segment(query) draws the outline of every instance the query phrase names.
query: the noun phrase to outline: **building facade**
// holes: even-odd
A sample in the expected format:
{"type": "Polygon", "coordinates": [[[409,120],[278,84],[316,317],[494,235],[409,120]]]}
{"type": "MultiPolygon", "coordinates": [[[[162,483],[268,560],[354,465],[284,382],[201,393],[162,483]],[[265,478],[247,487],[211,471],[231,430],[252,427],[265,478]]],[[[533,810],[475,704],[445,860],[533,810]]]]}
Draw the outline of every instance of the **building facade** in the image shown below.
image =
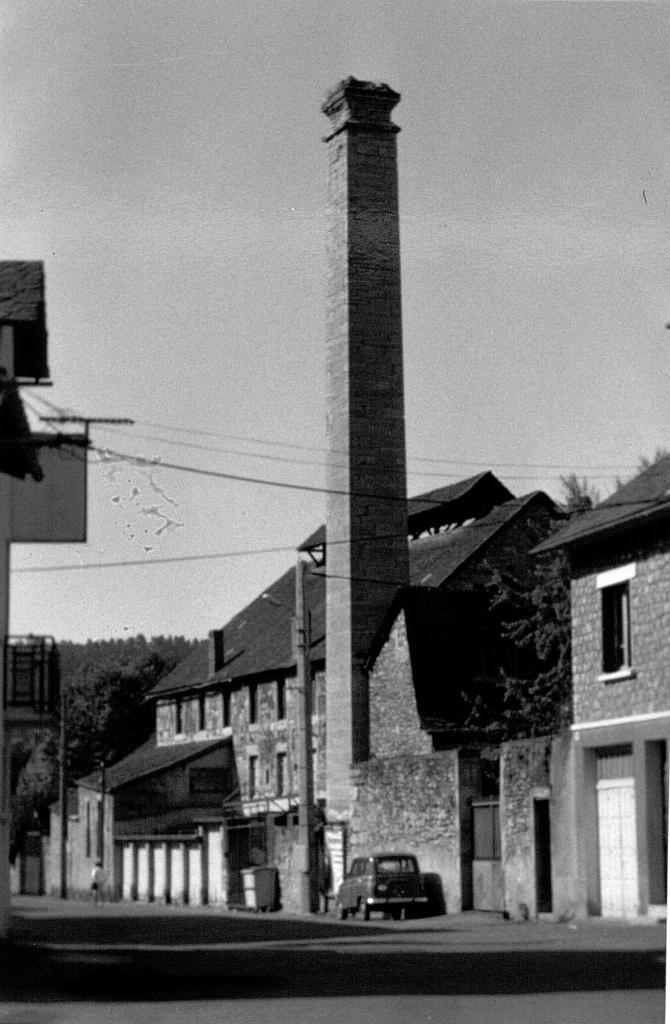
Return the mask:
{"type": "Polygon", "coordinates": [[[571,570],[573,690],[572,784],[579,797],[575,802],[575,868],[577,908],[583,913],[618,917],[665,916],[667,905],[668,818],[668,745],[670,741],[670,673],[668,667],[670,630],[670,459],[667,455],[620,489],[606,501],[575,521],[539,549],[550,550],[561,545],[568,553],[571,570]]]}

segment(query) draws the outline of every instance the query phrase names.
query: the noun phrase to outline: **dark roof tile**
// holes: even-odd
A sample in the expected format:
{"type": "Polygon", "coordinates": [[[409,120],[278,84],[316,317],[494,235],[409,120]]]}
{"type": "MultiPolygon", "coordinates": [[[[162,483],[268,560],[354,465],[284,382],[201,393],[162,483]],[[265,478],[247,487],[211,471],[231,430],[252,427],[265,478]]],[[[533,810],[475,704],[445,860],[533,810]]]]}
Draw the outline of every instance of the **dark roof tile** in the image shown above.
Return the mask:
{"type": "Polygon", "coordinates": [[[535,548],[533,553],[540,553],[561,547],[571,547],[600,539],[606,535],[635,527],[659,518],[667,518],[670,514],[670,454],[653,464],[632,480],[620,487],[608,498],[595,508],[576,517],[567,525],[535,548]]]}
{"type": "MultiPolygon", "coordinates": [[[[111,792],[128,783],[174,766],[197,757],[228,741],[220,738],[215,740],[203,741],[161,746],[156,746],[156,738],[153,734],[145,743],[123,759],[105,769],[105,790],[111,792]]],[[[77,785],[100,791],[102,786],[101,770],[98,770],[79,780],[77,785]]]]}

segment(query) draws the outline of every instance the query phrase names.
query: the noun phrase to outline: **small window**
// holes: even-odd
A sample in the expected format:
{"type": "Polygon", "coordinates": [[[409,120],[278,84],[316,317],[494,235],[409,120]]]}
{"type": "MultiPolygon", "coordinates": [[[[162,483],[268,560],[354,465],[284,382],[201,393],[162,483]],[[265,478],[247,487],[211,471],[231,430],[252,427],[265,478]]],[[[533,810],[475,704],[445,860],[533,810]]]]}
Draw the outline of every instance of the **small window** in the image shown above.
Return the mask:
{"type": "Polygon", "coordinates": [[[206,728],[206,700],[204,692],[198,695],[198,731],[204,731],[206,728]]]}
{"type": "Polygon", "coordinates": [[[393,857],[377,858],[376,867],[377,872],[382,874],[405,873],[412,873],[416,872],[416,864],[412,857],[406,857],[399,856],[393,857]]]}
{"type": "Polygon", "coordinates": [[[225,692],[223,695],[223,726],[228,727],[231,721],[230,718],[230,704],[231,706],[230,692],[225,692]]]}
{"type": "Polygon", "coordinates": [[[616,585],[603,588],[601,592],[602,598],[602,632],[603,654],[602,668],[604,673],[612,673],[631,667],[631,651],[629,585],[628,580],[616,585]]]}
{"type": "Polygon", "coordinates": [[[257,692],[257,687],[254,685],[250,685],[248,690],[249,694],[249,720],[252,724],[257,722],[258,711],[257,692]]]}
{"type": "Polygon", "coordinates": [[[175,733],[179,734],[183,733],[183,703],[181,699],[177,699],[175,706],[175,733]]]}
{"type": "Polygon", "coordinates": [[[279,752],[276,756],[276,794],[279,796],[285,795],[287,783],[286,776],[286,772],[287,756],[285,752],[279,752]]]}
{"type": "Polygon", "coordinates": [[[286,716],[285,700],[286,686],[286,681],[283,677],[277,680],[277,702],[276,707],[278,720],[283,720],[286,716]]]}
{"type": "Polygon", "coordinates": [[[248,778],[249,798],[253,797],[257,795],[258,762],[258,755],[252,755],[249,757],[248,768],[248,778]]]}

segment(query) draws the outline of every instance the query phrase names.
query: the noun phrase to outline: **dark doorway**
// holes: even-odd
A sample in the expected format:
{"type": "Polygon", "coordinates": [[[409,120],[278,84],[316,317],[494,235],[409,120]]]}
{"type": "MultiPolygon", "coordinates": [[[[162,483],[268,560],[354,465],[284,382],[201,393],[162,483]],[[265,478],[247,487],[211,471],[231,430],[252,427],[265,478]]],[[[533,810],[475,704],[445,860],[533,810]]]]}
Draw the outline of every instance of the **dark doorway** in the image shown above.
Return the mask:
{"type": "Polygon", "coordinates": [[[267,830],[265,821],[254,821],[227,825],[229,882],[228,891],[228,906],[245,906],[245,899],[242,872],[243,868],[263,866],[267,863],[267,830]]]}
{"type": "Polygon", "coordinates": [[[535,799],[534,805],[535,861],[536,885],[536,904],[538,913],[550,913],[552,909],[551,862],[550,837],[550,807],[548,799],[535,799]]]}

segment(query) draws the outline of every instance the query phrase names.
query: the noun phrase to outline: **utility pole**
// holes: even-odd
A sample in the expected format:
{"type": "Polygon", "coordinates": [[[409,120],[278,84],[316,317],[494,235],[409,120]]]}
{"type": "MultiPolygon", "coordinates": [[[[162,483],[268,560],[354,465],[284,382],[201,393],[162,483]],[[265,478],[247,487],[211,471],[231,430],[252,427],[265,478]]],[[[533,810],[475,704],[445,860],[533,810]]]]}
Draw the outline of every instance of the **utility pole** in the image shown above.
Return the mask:
{"type": "Polygon", "coordinates": [[[67,775],[66,770],[67,748],[67,691],[61,678],[60,699],[60,717],[59,740],[60,767],[59,794],[61,813],[60,858],[60,896],[63,900],[68,898],[67,859],[68,820],[67,805],[67,775]]]}
{"type": "Polygon", "coordinates": [[[318,908],[318,895],[316,889],[314,813],[314,793],[312,751],[312,689],[310,647],[310,622],[305,593],[306,563],[298,557],[295,574],[296,583],[295,604],[295,637],[297,681],[298,743],[298,799],[299,807],[298,826],[300,858],[300,913],[314,913],[318,908]]]}

